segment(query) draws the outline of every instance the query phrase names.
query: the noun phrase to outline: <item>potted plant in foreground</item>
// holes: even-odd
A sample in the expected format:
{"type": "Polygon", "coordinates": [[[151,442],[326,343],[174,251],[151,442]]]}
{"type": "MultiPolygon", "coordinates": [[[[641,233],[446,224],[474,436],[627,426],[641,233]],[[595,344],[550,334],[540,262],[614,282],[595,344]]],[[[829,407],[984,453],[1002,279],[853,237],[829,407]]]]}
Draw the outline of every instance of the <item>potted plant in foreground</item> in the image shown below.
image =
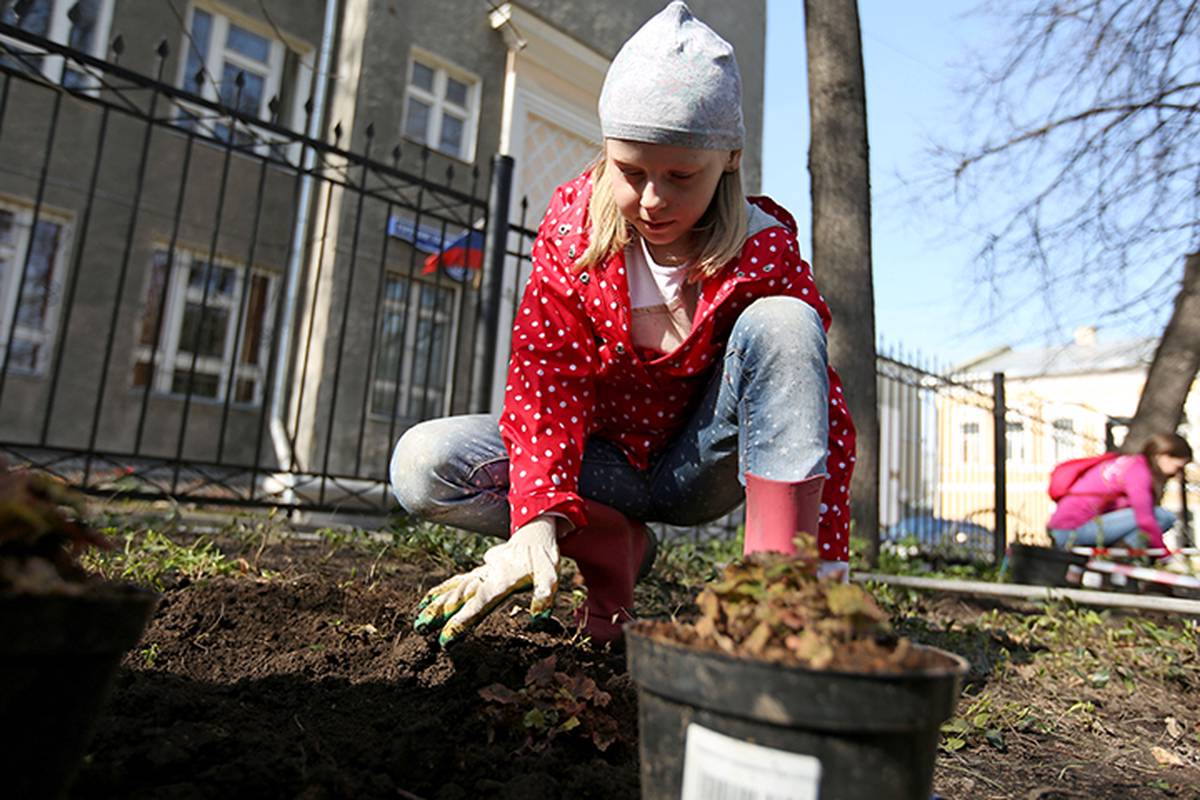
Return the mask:
{"type": "Polygon", "coordinates": [[[78,552],[89,546],[109,547],[105,538],[82,522],[83,499],[60,483],[40,473],[22,469],[12,470],[0,461],[0,726],[6,743],[0,753],[5,796],[25,798],[59,797],[65,792],[87,745],[92,727],[115,676],[122,654],[136,644],[154,609],[158,595],[139,588],[92,579],[78,563],[78,552]]]}
{"type": "Polygon", "coordinates": [[[940,726],[953,712],[968,665],[961,657],[893,635],[886,615],[862,587],[816,578],[817,557],[811,538],[801,536],[799,556],[760,554],[727,566],[721,579],[704,588],[696,599],[700,614],[693,622],[643,620],[627,627],[629,669],[639,691],[639,728],[642,792],[645,799],[741,796],[740,792],[798,800],[849,800],[857,798],[929,798],[940,726]]]}

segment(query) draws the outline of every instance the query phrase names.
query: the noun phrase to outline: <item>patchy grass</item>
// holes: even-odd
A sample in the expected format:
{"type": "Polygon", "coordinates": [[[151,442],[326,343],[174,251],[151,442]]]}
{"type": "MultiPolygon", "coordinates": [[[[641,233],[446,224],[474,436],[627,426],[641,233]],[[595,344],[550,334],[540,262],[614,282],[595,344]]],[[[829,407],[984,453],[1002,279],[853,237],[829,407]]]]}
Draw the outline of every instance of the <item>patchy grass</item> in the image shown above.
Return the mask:
{"type": "Polygon", "coordinates": [[[1200,765],[1200,670],[1200,625],[1195,621],[1088,609],[1066,604],[995,606],[982,612],[964,601],[881,586],[870,587],[904,633],[915,640],[957,652],[973,665],[956,713],[941,729],[939,768],[951,783],[941,783],[942,791],[957,786],[965,797],[987,785],[997,790],[996,772],[1022,765],[1042,773],[1041,784],[1065,792],[1085,792],[1098,786],[1103,771],[1087,769],[1085,765],[1103,763],[1122,777],[1126,796],[1196,796],[1183,768],[1200,765]]]}
{"type": "MultiPolygon", "coordinates": [[[[945,797],[1087,797],[1102,798],[1200,797],[1200,699],[1200,627],[1194,622],[1057,605],[977,603],[885,585],[867,586],[904,636],[963,655],[972,667],[955,715],[942,727],[935,788],[945,797]]],[[[310,639],[297,643],[288,656],[307,669],[338,662],[359,647],[385,669],[409,669],[427,680],[435,655],[409,634],[411,605],[437,576],[475,566],[495,540],[439,526],[398,522],[381,531],[330,527],[300,539],[289,537],[286,519],[266,515],[235,518],[199,536],[175,518],[109,529],[117,548],[87,556],[90,567],[108,576],[166,588],[176,597],[196,591],[232,593],[243,577],[266,583],[251,590],[255,600],[238,613],[253,614],[264,597],[291,596],[296,587],[332,578],[329,604],[309,610],[328,615],[310,639]],[[236,580],[202,585],[218,576],[233,576],[236,580]]],[[[643,614],[664,616],[689,611],[695,591],[741,554],[741,541],[735,539],[662,543],[653,573],[637,589],[637,609],[643,614]]],[[[572,722],[580,692],[554,717],[530,713],[530,687],[520,681],[530,662],[488,675],[476,684],[453,687],[457,698],[499,681],[523,700],[507,702],[498,695],[480,698],[496,706],[495,729],[507,742],[570,742],[591,736],[572,722]]],[[[209,646],[226,627],[217,607],[181,629],[201,631],[179,642],[174,627],[130,655],[130,664],[151,672],[188,665],[187,647],[209,646]]],[[[539,660],[554,652],[569,660],[586,651],[575,638],[538,639],[505,613],[465,646],[516,648],[535,640],[539,660]]],[[[995,569],[929,563],[885,553],[878,571],[995,580],[995,569]]],[[[565,619],[584,594],[564,573],[559,616],[565,619]]],[[[620,708],[620,693],[613,690],[614,702],[603,709],[630,724],[636,714],[620,708]]],[[[225,670],[238,668],[246,652],[230,649],[225,670]]],[[[260,657],[281,657],[273,644],[260,657]]]]}
{"type": "Polygon", "coordinates": [[[987,562],[966,560],[963,556],[919,549],[915,538],[895,543],[883,543],[880,549],[878,564],[872,568],[867,562],[867,545],[863,539],[851,538],[851,565],[853,570],[895,575],[907,575],[934,578],[989,581],[994,582],[1003,580],[1003,565],[995,565],[987,562]]]}
{"type": "Polygon", "coordinates": [[[109,528],[102,531],[116,540],[112,550],[90,552],[84,558],[84,566],[107,579],[119,579],[161,590],[167,585],[183,580],[195,582],[236,572],[239,567],[226,556],[208,536],[197,536],[184,543],[155,528],[136,528],[128,531],[109,528]]]}
{"type": "Polygon", "coordinates": [[[440,566],[456,570],[472,568],[480,564],[486,550],[498,543],[495,538],[429,523],[398,521],[390,531],[389,555],[402,559],[430,559],[440,566]]]}

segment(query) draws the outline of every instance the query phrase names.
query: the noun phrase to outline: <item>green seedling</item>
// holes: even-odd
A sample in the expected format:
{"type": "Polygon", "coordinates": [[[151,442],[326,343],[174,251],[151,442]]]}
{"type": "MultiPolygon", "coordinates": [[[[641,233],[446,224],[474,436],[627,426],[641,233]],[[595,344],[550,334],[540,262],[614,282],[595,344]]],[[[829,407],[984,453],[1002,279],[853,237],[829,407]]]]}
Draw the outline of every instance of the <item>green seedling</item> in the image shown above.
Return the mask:
{"type": "Polygon", "coordinates": [[[160,651],[157,644],[152,644],[146,647],[142,648],[138,652],[143,668],[148,669],[153,669],[156,663],[160,651]]]}
{"type": "Polygon", "coordinates": [[[1007,736],[1015,732],[1024,733],[1031,732],[1044,733],[1049,731],[1049,726],[1038,718],[1032,707],[1013,702],[999,702],[990,694],[985,692],[971,700],[961,712],[942,725],[939,749],[949,753],[971,746],[989,746],[1001,752],[1007,752],[1007,736]]]}

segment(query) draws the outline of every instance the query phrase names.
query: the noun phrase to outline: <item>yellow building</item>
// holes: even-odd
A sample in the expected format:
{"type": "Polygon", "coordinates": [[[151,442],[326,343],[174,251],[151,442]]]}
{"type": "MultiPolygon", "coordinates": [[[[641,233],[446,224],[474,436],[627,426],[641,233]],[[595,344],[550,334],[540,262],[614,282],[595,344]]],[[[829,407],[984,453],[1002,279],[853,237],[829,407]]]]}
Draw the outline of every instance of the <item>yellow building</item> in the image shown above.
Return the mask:
{"type": "MultiPolygon", "coordinates": [[[[1056,463],[1072,458],[1104,451],[1107,426],[1115,426],[1117,445],[1123,435],[1122,422],[1133,416],[1158,341],[1154,338],[1098,343],[1095,327],[1077,329],[1073,342],[1058,346],[1021,350],[1006,347],[980,356],[958,367],[955,389],[938,395],[938,480],[937,513],[944,518],[966,520],[993,527],[995,453],[991,375],[1003,372],[1006,398],[1005,445],[1007,496],[1006,515],[1009,540],[1046,544],[1045,522],[1054,508],[1046,492],[1050,472],[1056,463]]],[[[1194,385],[1185,407],[1184,434],[1200,453],[1200,393],[1194,385]]],[[[1181,505],[1177,483],[1172,483],[1163,504],[1177,512],[1181,505]]],[[[1200,491],[1189,489],[1188,506],[1193,512],[1200,504],[1200,491]]]]}

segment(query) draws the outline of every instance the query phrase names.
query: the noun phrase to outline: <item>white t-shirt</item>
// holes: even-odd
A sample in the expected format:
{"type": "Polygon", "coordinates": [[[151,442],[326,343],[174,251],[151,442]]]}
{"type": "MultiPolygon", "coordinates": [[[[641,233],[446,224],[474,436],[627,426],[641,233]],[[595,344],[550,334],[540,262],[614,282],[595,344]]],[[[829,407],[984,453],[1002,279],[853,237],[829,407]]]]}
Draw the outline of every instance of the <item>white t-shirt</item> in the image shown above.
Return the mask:
{"type": "Polygon", "coordinates": [[[640,237],[625,248],[625,260],[629,283],[632,312],[632,336],[635,346],[667,353],[677,348],[691,331],[698,295],[698,285],[687,282],[692,266],[690,262],[679,265],[661,265],[654,260],[644,240],[640,237]]]}

